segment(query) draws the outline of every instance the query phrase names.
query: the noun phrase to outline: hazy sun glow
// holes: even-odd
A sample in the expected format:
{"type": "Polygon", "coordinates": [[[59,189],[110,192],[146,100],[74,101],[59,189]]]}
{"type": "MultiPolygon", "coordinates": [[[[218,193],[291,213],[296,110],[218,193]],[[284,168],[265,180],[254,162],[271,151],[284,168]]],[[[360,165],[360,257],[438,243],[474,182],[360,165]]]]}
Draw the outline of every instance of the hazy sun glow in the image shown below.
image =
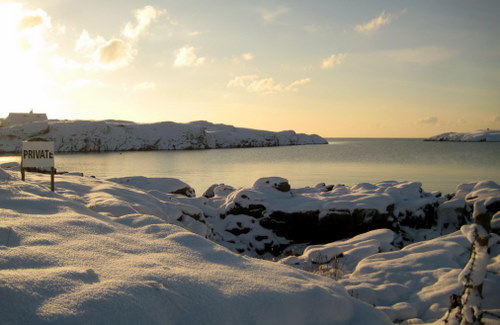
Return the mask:
{"type": "Polygon", "coordinates": [[[9,3],[0,5],[0,39],[2,39],[2,49],[0,53],[0,86],[2,90],[1,102],[2,110],[18,111],[22,110],[26,111],[33,108],[49,112],[56,113],[54,109],[54,100],[50,97],[49,88],[51,83],[47,71],[47,67],[43,61],[43,52],[51,50],[45,42],[44,33],[50,26],[50,19],[43,10],[29,11],[23,10],[21,4],[9,3]]]}
{"type": "Polygon", "coordinates": [[[263,6],[224,0],[204,5],[192,0],[183,2],[152,0],[142,7],[130,0],[109,0],[103,7],[95,0],[72,2],[42,0],[18,2],[0,0],[0,119],[10,112],[43,112],[56,119],[125,119],[140,122],[209,120],[213,122],[277,131],[287,129],[327,136],[381,136],[424,137],[447,131],[471,131],[482,128],[500,128],[500,53],[498,41],[500,3],[488,2],[481,6],[449,0],[432,2],[387,3],[380,1],[364,1],[348,7],[337,1],[322,2],[314,5],[306,2],[286,3],[272,1],[263,6]]]}

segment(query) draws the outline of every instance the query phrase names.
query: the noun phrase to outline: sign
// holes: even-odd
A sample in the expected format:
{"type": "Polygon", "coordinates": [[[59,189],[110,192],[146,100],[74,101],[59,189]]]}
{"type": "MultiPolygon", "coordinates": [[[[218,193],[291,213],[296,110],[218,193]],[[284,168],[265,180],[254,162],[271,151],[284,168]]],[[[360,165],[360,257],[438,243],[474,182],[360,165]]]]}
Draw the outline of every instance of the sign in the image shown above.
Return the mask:
{"type": "Polygon", "coordinates": [[[54,161],[54,142],[31,142],[25,141],[22,143],[21,164],[22,168],[32,167],[39,168],[52,168],[55,166],[54,161]]]}
{"type": "Polygon", "coordinates": [[[30,168],[50,168],[51,180],[51,190],[54,191],[55,187],[54,181],[56,170],[54,167],[55,166],[54,159],[54,142],[44,142],[40,141],[36,142],[22,141],[21,162],[21,176],[23,181],[25,181],[25,170],[28,170],[30,168]]]}

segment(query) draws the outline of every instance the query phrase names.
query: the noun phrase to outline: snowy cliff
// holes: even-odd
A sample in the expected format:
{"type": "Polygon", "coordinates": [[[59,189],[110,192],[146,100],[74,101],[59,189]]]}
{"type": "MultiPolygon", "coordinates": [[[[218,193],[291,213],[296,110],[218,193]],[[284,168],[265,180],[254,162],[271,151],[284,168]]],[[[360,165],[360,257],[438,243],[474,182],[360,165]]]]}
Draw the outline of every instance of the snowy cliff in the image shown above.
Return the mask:
{"type": "Polygon", "coordinates": [[[55,120],[46,122],[37,122],[29,124],[0,128],[0,152],[19,152],[21,147],[21,141],[36,139],[54,141],[56,152],[91,152],[114,151],[165,150],[258,147],[312,144],[327,144],[326,140],[316,135],[297,134],[293,131],[274,132],[234,127],[229,125],[215,124],[204,121],[198,121],[185,124],[170,122],[163,122],[151,124],[141,124],[125,121],[64,121],[55,120]]]}
{"type": "Polygon", "coordinates": [[[443,141],[466,142],[500,142],[500,130],[492,130],[486,129],[488,130],[479,130],[475,132],[465,133],[454,132],[450,132],[444,133],[430,137],[425,141],[443,141]]]}

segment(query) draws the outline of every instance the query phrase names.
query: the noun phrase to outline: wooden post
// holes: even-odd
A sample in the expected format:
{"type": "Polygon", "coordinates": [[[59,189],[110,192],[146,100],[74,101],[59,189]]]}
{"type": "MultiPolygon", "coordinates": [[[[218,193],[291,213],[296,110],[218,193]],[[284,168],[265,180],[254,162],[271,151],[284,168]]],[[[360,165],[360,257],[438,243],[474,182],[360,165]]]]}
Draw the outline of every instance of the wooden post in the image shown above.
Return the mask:
{"type": "Polygon", "coordinates": [[[21,166],[20,170],[21,172],[21,177],[22,181],[25,181],[25,171],[24,167],[21,166]]]}
{"type": "Polygon", "coordinates": [[[51,169],[51,191],[54,192],[55,190],[55,176],[56,170],[53,166],[51,169]]]}

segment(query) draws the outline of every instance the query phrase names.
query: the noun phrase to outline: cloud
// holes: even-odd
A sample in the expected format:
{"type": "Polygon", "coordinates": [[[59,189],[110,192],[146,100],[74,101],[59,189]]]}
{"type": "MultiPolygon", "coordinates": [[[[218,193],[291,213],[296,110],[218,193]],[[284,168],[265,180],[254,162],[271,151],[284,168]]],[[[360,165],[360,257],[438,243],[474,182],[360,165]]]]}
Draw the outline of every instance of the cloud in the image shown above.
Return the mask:
{"type": "Polygon", "coordinates": [[[120,39],[112,39],[103,45],[99,47],[96,53],[97,57],[97,62],[102,66],[107,69],[115,69],[126,65],[133,59],[135,52],[132,48],[130,44],[120,39]]]}
{"type": "Polygon", "coordinates": [[[206,58],[204,57],[199,57],[195,52],[196,49],[192,46],[184,46],[178,50],[173,66],[176,67],[194,67],[202,65],[206,60],[206,58]]]}
{"type": "Polygon", "coordinates": [[[254,55],[251,53],[243,53],[242,55],[236,56],[231,59],[233,64],[241,64],[242,62],[246,62],[251,61],[254,59],[254,55]]]}
{"type": "Polygon", "coordinates": [[[361,33],[368,33],[376,30],[383,26],[388,24],[399,17],[406,12],[406,8],[399,13],[395,14],[387,13],[384,11],[377,17],[366,23],[355,26],[354,30],[361,33]]]}
{"type": "Polygon", "coordinates": [[[141,82],[143,83],[139,83],[135,85],[134,84],[133,90],[135,91],[152,90],[156,89],[156,84],[153,82],[141,82]]]}
{"type": "Polygon", "coordinates": [[[85,30],[83,30],[80,35],[80,37],[76,40],[75,45],[75,51],[80,52],[93,51],[99,46],[105,43],[106,43],[106,41],[103,37],[99,36],[98,36],[94,38],[90,37],[90,34],[85,30]]]}
{"type": "Polygon", "coordinates": [[[246,61],[250,61],[254,59],[254,55],[251,53],[245,53],[241,55],[241,58],[246,61]]]}
{"type": "Polygon", "coordinates": [[[278,17],[290,11],[291,10],[287,7],[283,6],[278,6],[280,7],[272,8],[273,9],[265,8],[261,8],[258,10],[262,19],[267,22],[271,22],[275,20],[278,17]]]}
{"type": "Polygon", "coordinates": [[[500,115],[498,115],[492,118],[492,122],[499,123],[500,123],[500,115]]]}
{"type": "Polygon", "coordinates": [[[46,50],[54,47],[54,44],[49,44],[43,35],[52,28],[51,19],[46,12],[41,9],[37,9],[35,10],[24,10],[20,15],[17,27],[17,35],[19,39],[19,43],[24,50],[46,50]]]}
{"type": "Polygon", "coordinates": [[[321,68],[324,69],[330,69],[334,67],[335,66],[339,65],[343,62],[347,55],[348,54],[342,53],[338,54],[334,54],[327,58],[322,61],[321,68]]]}
{"type": "Polygon", "coordinates": [[[429,125],[436,125],[440,122],[438,118],[434,116],[430,116],[432,117],[429,117],[422,119],[418,121],[417,120],[418,124],[429,125]]]}
{"type": "Polygon", "coordinates": [[[75,51],[87,62],[77,64],[75,60],[58,60],[59,67],[74,68],[78,66],[87,70],[97,69],[114,70],[124,67],[130,64],[138,53],[137,44],[141,36],[147,33],[149,27],[157,18],[166,13],[166,10],[158,9],[151,6],[146,6],[135,11],[134,14],[136,21],[127,23],[121,32],[121,36],[107,40],[103,37],[99,35],[92,37],[87,30],[83,30],[75,43],[75,51]]]}
{"type": "Polygon", "coordinates": [[[135,17],[137,21],[135,25],[131,22],[127,23],[122,31],[122,35],[131,40],[135,40],[145,33],[150,25],[159,17],[167,13],[167,11],[162,9],[158,9],[151,6],[146,6],[143,8],[135,11],[135,17]]]}
{"type": "Polygon", "coordinates": [[[245,75],[243,76],[238,76],[228,82],[228,87],[236,87],[243,88],[250,92],[255,93],[272,94],[270,93],[284,92],[297,91],[299,86],[305,85],[311,81],[310,77],[299,80],[294,81],[287,85],[276,82],[272,77],[266,78],[261,78],[257,75],[245,75]]]}
{"type": "Polygon", "coordinates": [[[19,22],[18,27],[20,30],[24,30],[36,28],[51,28],[51,20],[47,13],[40,9],[32,11],[26,11],[24,15],[19,22]]]}
{"type": "Polygon", "coordinates": [[[388,56],[392,59],[403,62],[419,64],[420,65],[427,65],[431,64],[448,59],[454,56],[455,52],[451,50],[445,48],[434,46],[428,46],[424,47],[413,48],[385,51],[384,54],[388,56]]]}

